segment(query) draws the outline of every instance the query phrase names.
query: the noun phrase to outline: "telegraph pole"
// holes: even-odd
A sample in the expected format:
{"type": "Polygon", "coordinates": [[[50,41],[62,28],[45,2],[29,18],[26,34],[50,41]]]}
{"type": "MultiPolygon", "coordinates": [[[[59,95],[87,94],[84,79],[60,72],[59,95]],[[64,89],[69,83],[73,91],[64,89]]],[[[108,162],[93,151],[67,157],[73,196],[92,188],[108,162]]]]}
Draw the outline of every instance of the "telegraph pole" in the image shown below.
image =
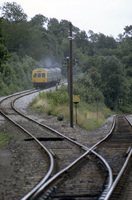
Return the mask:
{"type": "Polygon", "coordinates": [[[70,21],[69,28],[70,32],[70,36],[68,37],[70,41],[70,49],[69,64],[69,94],[70,108],[70,127],[73,128],[73,88],[72,83],[73,85],[72,81],[73,83],[72,76],[72,63],[73,65],[72,56],[72,25],[70,21]]]}

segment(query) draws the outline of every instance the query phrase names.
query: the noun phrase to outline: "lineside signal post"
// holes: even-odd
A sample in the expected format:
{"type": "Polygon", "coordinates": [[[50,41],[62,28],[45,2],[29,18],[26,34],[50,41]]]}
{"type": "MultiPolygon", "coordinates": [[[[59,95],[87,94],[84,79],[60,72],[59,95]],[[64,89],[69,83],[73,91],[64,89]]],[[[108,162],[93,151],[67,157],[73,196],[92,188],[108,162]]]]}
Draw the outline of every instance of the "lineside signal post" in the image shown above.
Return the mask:
{"type": "Polygon", "coordinates": [[[76,125],[77,123],[77,105],[80,101],[80,95],[73,95],[73,103],[75,104],[76,112],[76,125]]]}
{"type": "Polygon", "coordinates": [[[72,24],[71,23],[69,24],[70,36],[68,38],[70,42],[70,49],[69,64],[69,75],[68,73],[69,77],[69,95],[70,109],[70,127],[73,128],[73,104],[72,100],[73,92],[73,88],[72,81],[73,83],[72,78],[72,63],[73,65],[72,58],[72,24]]]}

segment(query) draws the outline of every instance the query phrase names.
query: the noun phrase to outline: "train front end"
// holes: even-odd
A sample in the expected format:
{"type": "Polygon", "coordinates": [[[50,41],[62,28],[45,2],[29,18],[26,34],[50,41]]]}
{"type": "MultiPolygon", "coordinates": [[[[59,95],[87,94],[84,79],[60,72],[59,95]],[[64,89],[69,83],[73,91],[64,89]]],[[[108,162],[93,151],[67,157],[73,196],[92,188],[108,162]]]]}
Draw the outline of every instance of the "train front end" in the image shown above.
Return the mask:
{"type": "Polygon", "coordinates": [[[44,87],[45,84],[46,86],[47,80],[47,74],[45,70],[43,69],[36,69],[32,71],[32,81],[35,88],[40,88],[44,87]]]}

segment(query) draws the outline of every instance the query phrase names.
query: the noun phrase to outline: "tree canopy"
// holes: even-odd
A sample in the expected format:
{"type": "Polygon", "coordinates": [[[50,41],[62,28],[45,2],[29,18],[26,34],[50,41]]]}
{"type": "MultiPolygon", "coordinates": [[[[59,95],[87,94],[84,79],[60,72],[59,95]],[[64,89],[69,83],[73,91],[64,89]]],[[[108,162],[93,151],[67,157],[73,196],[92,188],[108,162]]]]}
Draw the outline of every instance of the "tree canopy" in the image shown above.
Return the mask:
{"type": "Polygon", "coordinates": [[[5,2],[2,8],[2,12],[3,18],[9,20],[10,22],[14,22],[12,21],[17,22],[26,21],[27,17],[27,15],[26,15],[21,7],[21,6],[14,2],[11,3],[7,2],[6,4],[5,2]]]}
{"type": "MultiPolygon", "coordinates": [[[[66,63],[66,59],[69,55],[69,42],[68,38],[69,34],[69,21],[63,19],[60,21],[55,18],[48,18],[40,14],[36,14],[33,18],[29,20],[26,14],[21,7],[21,6],[14,2],[10,3],[6,2],[1,9],[2,16],[0,20],[0,67],[1,95],[3,95],[16,90],[25,89],[32,86],[31,79],[31,71],[38,66],[43,67],[45,66],[50,67],[62,67],[63,76],[66,76],[67,68],[63,63],[66,63]],[[21,77],[24,77],[25,83],[19,84],[21,77]]],[[[81,95],[83,99],[87,100],[89,103],[97,100],[104,101],[107,106],[113,109],[118,108],[120,99],[123,99],[123,106],[132,104],[131,93],[132,95],[132,25],[124,27],[124,32],[119,34],[118,39],[111,36],[107,36],[102,33],[95,33],[91,30],[83,31],[73,25],[73,59],[78,60],[73,70],[74,74],[74,91],[81,95]]]]}

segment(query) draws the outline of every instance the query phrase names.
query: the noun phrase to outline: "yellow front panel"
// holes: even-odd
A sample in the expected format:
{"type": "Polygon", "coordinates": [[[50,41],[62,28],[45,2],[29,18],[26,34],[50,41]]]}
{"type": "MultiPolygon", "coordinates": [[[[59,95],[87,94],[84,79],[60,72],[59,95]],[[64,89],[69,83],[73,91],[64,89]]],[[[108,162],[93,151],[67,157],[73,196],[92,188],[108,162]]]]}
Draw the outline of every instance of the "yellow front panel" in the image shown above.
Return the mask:
{"type": "Polygon", "coordinates": [[[33,70],[32,75],[32,82],[41,83],[45,82],[46,84],[47,80],[47,74],[45,70],[39,69],[35,69],[37,70],[33,70]]]}

